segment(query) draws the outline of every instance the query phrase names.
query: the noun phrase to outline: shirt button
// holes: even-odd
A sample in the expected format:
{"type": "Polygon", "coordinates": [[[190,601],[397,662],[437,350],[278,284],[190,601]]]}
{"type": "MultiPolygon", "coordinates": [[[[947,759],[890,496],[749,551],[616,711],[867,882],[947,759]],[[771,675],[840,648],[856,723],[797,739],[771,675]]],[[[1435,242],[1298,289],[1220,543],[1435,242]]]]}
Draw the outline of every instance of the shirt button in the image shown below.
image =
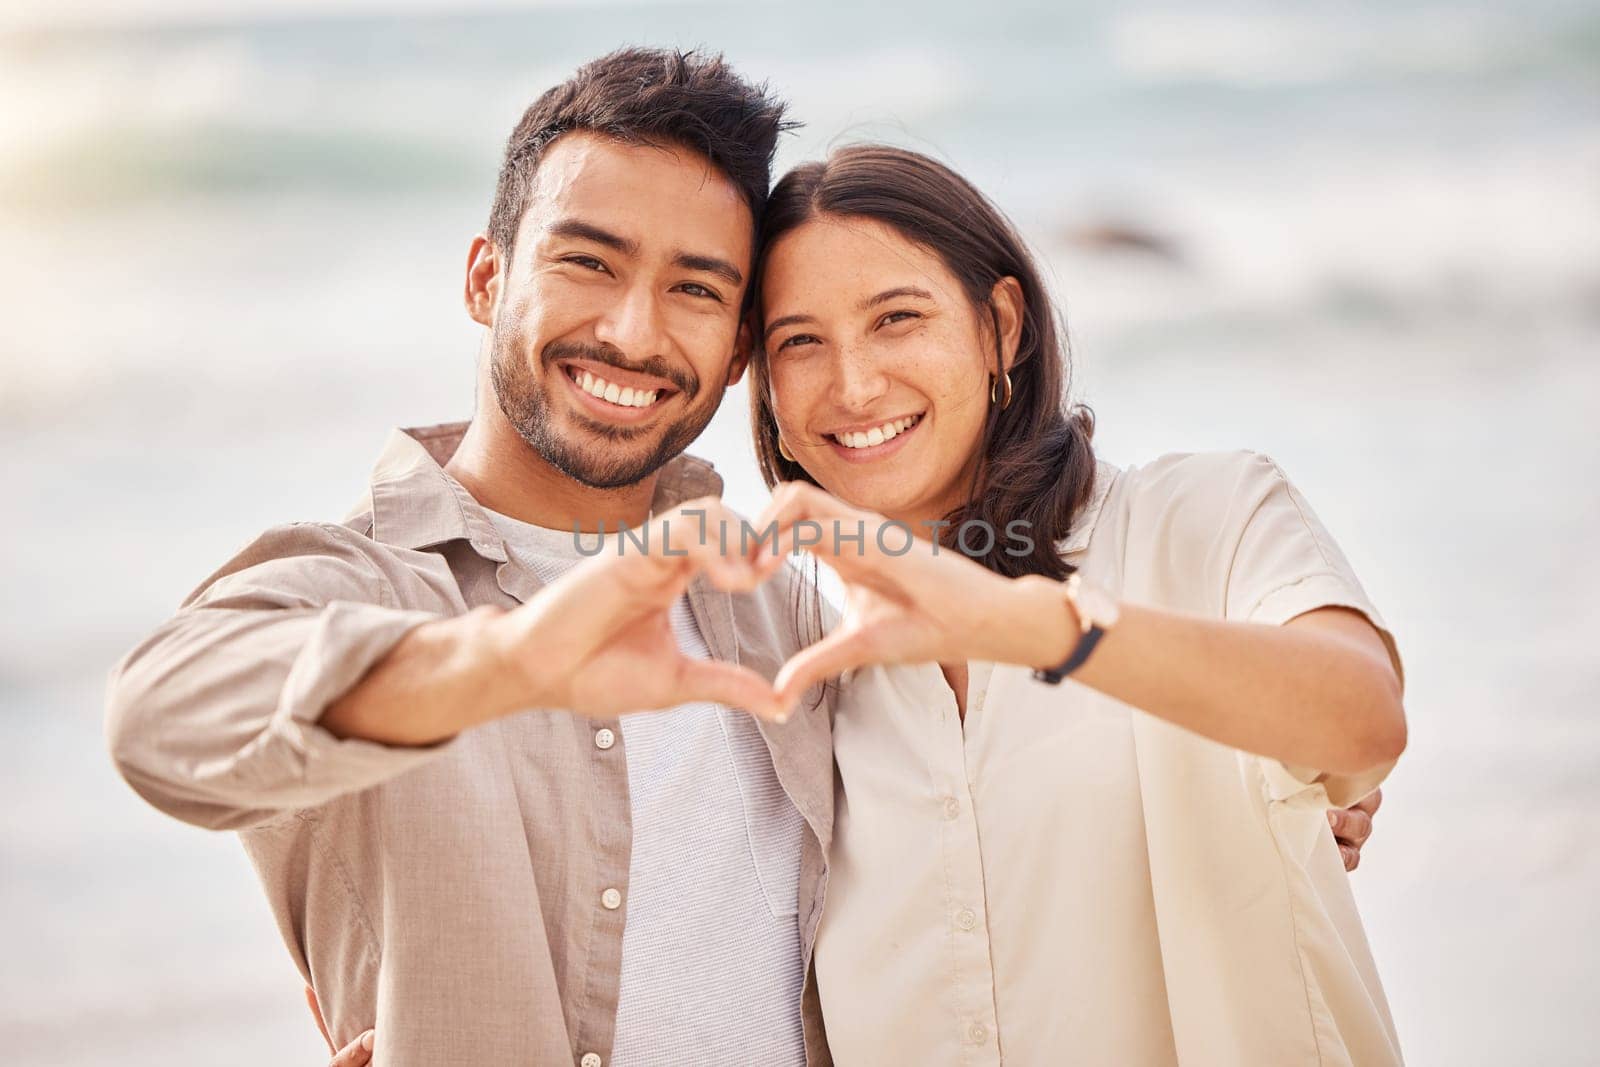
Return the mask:
{"type": "Polygon", "coordinates": [[[601,728],[594,734],[594,742],[597,748],[604,750],[609,750],[614,746],[616,738],[614,732],[608,728],[601,728]]]}
{"type": "Polygon", "coordinates": [[[608,910],[615,910],[620,907],[622,900],[622,894],[615,888],[606,888],[601,895],[601,902],[604,908],[608,910]]]}
{"type": "Polygon", "coordinates": [[[985,1025],[979,1022],[972,1022],[968,1028],[967,1035],[970,1041],[975,1044],[981,1044],[985,1042],[988,1036],[988,1031],[985,1025]]]}
{"type": "Polygon", "coordinates": [[[959,800],[953,796],[948,796],[944,799],[943,806],[943,812],[946,819],[953,820],[959,816],[961,808],[959,800]]]}
{"type": "Polygon", "coordinates": [[[602,1058],[596,1053],[591,1052],[583,1055],[579,1061],[579,1067],[602,1067],[602,1058]]]}
{"type": "Polygon", "coordinates": [[[964,908],[956,913],[955,920],[957,925],[963,930],[971,931],[977,924],[977,916],[973,909],[968,908],[964,908]]]}

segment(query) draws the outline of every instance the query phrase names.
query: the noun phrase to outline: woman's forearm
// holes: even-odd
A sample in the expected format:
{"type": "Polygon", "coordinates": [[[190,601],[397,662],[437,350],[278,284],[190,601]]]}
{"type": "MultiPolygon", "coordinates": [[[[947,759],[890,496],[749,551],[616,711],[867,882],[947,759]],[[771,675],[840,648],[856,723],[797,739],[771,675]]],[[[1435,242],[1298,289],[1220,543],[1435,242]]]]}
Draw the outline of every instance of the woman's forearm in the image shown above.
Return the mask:
{"type": "MultiPolygon", "coordinates": [[[[1280,625],[1215,620],[1123,603],[1118,624],[1107,633],[1072,680],[1221,743],[1295,765],[1336,773],[1357,773],[1394,760],[1405,747],[1406,733],[1400,684],[1381,638],[1364,616],[1343,608],[1321,608],[1280,625]]],[[[1005,658],[1032,666],[1053,666],[1063,660],[1077,638],[1059,587],[1042,579],[1018,582],[1016,604],[997,625],[1015,652],[1005,658]]]]}

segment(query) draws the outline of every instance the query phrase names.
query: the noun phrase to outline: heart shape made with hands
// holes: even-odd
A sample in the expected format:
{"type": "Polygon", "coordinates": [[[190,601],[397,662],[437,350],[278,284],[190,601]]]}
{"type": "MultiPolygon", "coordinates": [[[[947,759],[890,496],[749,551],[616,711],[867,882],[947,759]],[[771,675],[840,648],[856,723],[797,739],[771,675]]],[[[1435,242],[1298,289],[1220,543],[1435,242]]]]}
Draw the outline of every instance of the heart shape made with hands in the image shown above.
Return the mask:
{"type": "Polygon", "coordinates": [[[850,506],[809,483],[781,484],[753,528],[714,498],[691,501],[653,521],[644,550],[589,560],[546,589],[527,624],[535,628],[518,647],[539,661],[539,693],[553,705],[597,717],[704,700],[742,708],[759,717],[782,722],[812,686],[845,671],[870,664],[1004,658],[1000,621],[1014,583],[956,552],[913,537],[910,527],[850,506]],[[842,620],[825,637],[793,654],[771,682],[746,666],[683,656],[670,626],[670,609],[698,573],[725,592],[748,592],[776,575],[793,551],[808,550],[839,574],[847,596],[842,620]]]}

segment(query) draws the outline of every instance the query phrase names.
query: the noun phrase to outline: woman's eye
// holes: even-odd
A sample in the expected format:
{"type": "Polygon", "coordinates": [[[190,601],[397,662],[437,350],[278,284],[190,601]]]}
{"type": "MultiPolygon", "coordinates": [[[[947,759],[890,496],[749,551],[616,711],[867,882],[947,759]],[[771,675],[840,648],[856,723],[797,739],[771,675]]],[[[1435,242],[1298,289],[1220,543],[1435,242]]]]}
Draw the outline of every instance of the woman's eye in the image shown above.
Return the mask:
{"type": "Polygon", "coordinates": [[[803,335],[794,335],[784,340],[776,347],[779,352],[794,346],[819,343],[817,339],[812,335],[803,335]]]}
{"type": "Polygon", "coordinates": [[[910,311],[895,311],[884,315],[879,321],[879,326],[891,325],[900,322],[921,317],[917,313],[910,311]]]}

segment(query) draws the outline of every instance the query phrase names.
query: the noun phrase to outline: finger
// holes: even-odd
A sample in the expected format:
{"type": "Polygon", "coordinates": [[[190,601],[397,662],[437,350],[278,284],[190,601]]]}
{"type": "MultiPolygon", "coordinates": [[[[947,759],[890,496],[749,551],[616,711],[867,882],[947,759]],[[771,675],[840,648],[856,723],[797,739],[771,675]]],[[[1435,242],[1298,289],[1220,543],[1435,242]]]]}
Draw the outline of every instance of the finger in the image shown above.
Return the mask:
{"type": "Polygon", "coordinates": [[[335,1046],[332,1039],[321,1011],[319,1002],[312,986],[308,984],[304,988],[304,996],[318,1028],[328,1046],[330,1054],[335,1054],[335,1046]]]}
{"type": "Polygon", "coordinates": [[[786,708],[781,704],[773,687],[765,678],[748,668],[716,660],[684,660],[669,696],[671,706],[698,701],[717,703],[743,710],[759,718],[777,721],[784,721],[786,708]]]}
{"type": "Polygon", "coordinates": [[[787,482],[776,487],[771,500],[758,519],[756,528],[763,530],[775,522],[782,529],[802,520],[855,520],[869,517],[867,513],[851,507],[820,488],[807,482],[787,482]]]}
{"type": "Polygon", "coordinates": [[[1368,796],[1352,806],[1367,813],[1369,817],[1376,813],[1382,802],[1382,790],[1378,789],[1368,796]]]}
{"type": "Polygon", "coordinates": [[[773,684],[779,700],[785,708],[793,707],[812,686],[834,676],[872,661],[872,649],[859,632],[840,631],[824,637],[791,657],[780,670],[773,684]]]}
{"type": "Polygon", "coordinates": [[[1340,852],[1343,862],[1344,867],[1347,872],[1353,872],[1359,866],[1360,860],[1360,850],[1352,847],[1341,845],[1340,852]]]}
{"type": "Polygon", "coordinates": [[[1356,808],[1336,809],[1329,812],[1329,820],[1335,836],[1340,842],[1351,845],[1359,849],[1371,834],[1372,824],[1370,816],[1365,812],[1356,808]]]}
{"type": "Polygon", "coordinates": [[[329,1067],[364,1067],[371,1062],[373,1047],[375,1043],[375,1031],[367,1030],[343,1049],[330,1061],[329,1067]]]}
{"type": "MultiPolygon", "coordinates": [[[[714,586],[725,591],[746,591],[758,585],[764,578],[748,548],[750,539],[743,520],[717,498],[700,498],[684,505],[662,518],[663,533],[670,537],[671,555],[686,559],[692,568],[703,570],[714,586]]],[[[661,554],[666,555],[669,542],[663,538],[661,554]]]]}

